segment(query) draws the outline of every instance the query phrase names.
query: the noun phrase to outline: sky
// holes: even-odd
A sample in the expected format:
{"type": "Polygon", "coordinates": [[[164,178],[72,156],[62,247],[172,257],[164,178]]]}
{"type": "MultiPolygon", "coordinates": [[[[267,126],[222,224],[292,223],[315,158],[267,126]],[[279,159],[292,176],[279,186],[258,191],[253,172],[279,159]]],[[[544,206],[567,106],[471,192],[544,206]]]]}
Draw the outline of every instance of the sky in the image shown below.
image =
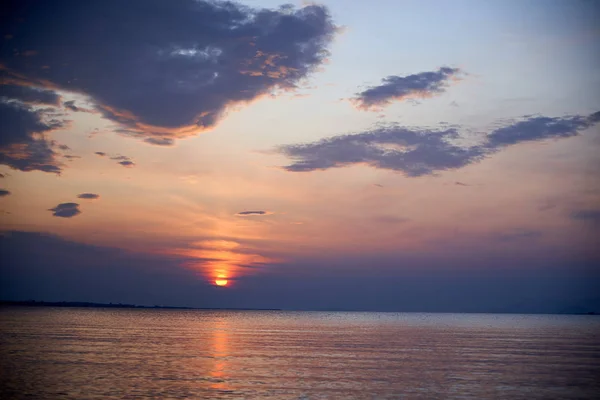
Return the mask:
{"type": "Polygon", "coordinates": [[[121,302],[148,305],[336,310],[514,312],[600,311],[600,157],[600,6],[587,0],[420,1],[375,0],[371,2],[328,1],[284,3],[268,0],[246,0],[242,2],[135,0],[59,0],[51,1],[7,1],[0,16],[0,299],[9,300],[121,302]]]}

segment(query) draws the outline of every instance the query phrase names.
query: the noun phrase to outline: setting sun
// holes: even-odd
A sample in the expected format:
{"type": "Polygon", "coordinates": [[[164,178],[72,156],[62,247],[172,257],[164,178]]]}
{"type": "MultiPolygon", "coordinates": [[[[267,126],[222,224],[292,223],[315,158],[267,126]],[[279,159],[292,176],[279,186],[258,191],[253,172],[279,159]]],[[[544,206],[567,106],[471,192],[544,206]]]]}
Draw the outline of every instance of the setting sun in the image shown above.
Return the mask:
{"type": "Polygon", "coordinates": [[[228,280],[224,279],[216,279],[214,283],[218,286],[227,286],[228,282],[228,280]]]}

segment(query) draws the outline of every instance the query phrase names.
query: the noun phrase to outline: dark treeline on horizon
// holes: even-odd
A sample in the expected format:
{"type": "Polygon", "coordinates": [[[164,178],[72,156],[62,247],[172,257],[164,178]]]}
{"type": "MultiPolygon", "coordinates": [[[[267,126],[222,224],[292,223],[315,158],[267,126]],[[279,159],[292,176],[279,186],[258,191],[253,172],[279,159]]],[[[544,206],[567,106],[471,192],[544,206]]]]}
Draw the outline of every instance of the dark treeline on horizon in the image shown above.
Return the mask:
{"type": "Polygon", "coordinates": [[[65,301],[55,302],[29,300],[25,301],[0,301],[0,306],[24,306],[47,307],[61,307],[84,308],[116,308],[139,309],[166,309],[189,310],[255,310],[278,311],[282,311],[279,309],[264,309],[242,308],[208,308],[194,307],[172,306],[158,306],[160,305],[149,306],[118,303],[106,303],[84,302],[65,301]]]}

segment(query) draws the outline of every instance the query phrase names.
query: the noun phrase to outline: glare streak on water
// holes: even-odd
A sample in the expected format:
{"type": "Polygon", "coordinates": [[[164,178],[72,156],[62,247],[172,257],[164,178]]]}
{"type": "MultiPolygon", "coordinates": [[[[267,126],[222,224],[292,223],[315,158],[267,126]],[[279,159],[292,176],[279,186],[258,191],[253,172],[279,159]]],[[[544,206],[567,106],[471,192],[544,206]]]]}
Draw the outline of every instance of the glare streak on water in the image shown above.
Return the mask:
{"type": "Polygon", "coordinates": [[[432,398],[498,399],[595,398],[600,391],[600,318],[593,316],[454,314],[355,313],[99,309],[5,307],[0,310],[0,399],[79,399],[190,398],[224,399],[251,398],[282,399],[363,399],[432,398]]]}

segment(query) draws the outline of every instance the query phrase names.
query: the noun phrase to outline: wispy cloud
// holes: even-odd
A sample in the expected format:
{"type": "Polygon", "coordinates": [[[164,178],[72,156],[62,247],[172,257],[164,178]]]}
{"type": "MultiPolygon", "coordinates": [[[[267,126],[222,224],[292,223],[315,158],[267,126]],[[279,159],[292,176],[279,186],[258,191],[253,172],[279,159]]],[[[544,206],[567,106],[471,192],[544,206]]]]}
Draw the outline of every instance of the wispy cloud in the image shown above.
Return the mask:
{"type": "Polygon", "coordinates": [[[274,213],[273,212],[260,210],[254,210],[250,211],[242,211],[235,214],[237,216],[243,217],[258,216],[270,215],[274,213]]]}
{"type": "Polygon", "coordinates": [[[481,143],[469,146],[459,144],[461,136],[457,128],[434,130],[402,127],[397,125],[385,126],[361,133],[342,135],[324,139],[312,143],[280,146],[276,151],[290,158],[293,162],[282,169],[293,172],[303,172],[336,168],[359,164],[367,165],[375,168],[392,170],[402,172],[407,176],[414,177],[434,174],[440,171],[457,169],[482,160],[506,147],[524,142],[574,136],[598,122],[597,113],[587,117],[577,116],[557,117],[553,118],[540,116],[530,117],[493,130],[481,138],[481,143]]]}
{"type": "Polygon", "coordinates": [[[174,145],[175,141],[174,139],[166,137],[151,137],[144,139],[145,142],[151,144],[159,146],[170,146],[174,145]]]}
{"type": "Polygon", "coordinates": [[[427,98],[444,93],[451,79],[455,78],[462,71],[457,68],[443,67],[435,71],[423,72],[406,76],[391,75],[383,79],[380,85],[370,87],[363,91],[356,94],[352,101],[359,109],[366,110],[379,110],[383,107],[388,105],[394,101],[401,101],[418,98],[427,98]]]}
{"type": "Polygon", "coordinates": [[[6,101],[7,99],[15,99],[23,103],[39,105],[59,105],[61,96],[52,90],[21,85],[9,84],[0,84],[0,97],[4,97],[6,101]]]}
{"type": "MultiPolygon", "coordinates": [[[[13,35],[10,46],[3,46],[0,50],[5,75],[24,84],[43,84],[56,89],[84,94],[95,104],[95,110],[125,129],[124,133],[157,145],[167,145],[167,140],[190,136],[215,126],[223,118],[229,106],[246,104],[277,89],[294,90],[299,83],[322,65],[328,55],[327,49],[337,30],[326,7],[312,4],[298,9],[292,6],[283,6],[277,9],[263,9],[243,6],[235,2],[217,2],[205,0],[186,0],[169,2],[152,0],[129,0],[125,8],[119,2],[54,0],[50,3],[23,0],[11,10],[13,20],[19,20],[19,30],[28,35],[13,35]],[[31,57],[13,57],[13,48],[29,49],[31,57]],[[103,26],[117,26],[123,29],[94,29],[99,23],[103,26]],[[52,40],[48,41],[47,32],[52,32],[52,40]]],[[[64,104],[75,112],[79,109],[74,103],[64,104]]]]}

